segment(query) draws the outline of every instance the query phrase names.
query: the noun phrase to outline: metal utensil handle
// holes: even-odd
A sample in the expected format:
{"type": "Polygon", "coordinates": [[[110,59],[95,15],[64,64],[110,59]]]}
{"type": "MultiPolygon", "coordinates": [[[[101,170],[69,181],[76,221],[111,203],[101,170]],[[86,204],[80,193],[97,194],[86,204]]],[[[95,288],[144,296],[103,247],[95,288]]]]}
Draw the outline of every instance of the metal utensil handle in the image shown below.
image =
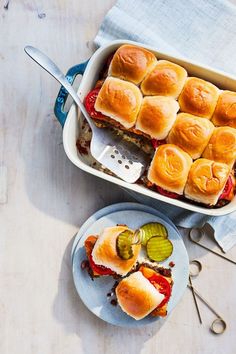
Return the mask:
{"type": "Polygon", "coordinates": [[[47,56],[39,50],[38,49],[31,46],[26,46],[24,49],[27,54],[38,64],[44,69],[59,82],[61,83],[69,93],[78,106],[92,129],[95,129],[95,126],[93,122],[87,112],[82,102],[78,96],[76,92],[69,82],[67,80],[64,75],[54,62],[47,56]]]}

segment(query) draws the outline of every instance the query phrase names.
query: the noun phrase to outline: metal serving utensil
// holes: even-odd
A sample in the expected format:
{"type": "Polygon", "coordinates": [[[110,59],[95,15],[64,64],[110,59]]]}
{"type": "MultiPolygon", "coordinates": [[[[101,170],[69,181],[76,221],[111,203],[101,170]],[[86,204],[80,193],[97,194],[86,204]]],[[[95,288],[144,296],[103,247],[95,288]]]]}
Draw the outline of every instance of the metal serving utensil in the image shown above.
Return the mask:
{"type": "Polygon", "coordinates": [[[148,164],[150,159],[146,153],[145,153],[133,143],[124,141],[121,136],[117,136],[115,133],[108,129],[102,128],[97,128],[92,119],[91,119],[84,106],[73,87],[67,80],[64,75],[54,62],[39,50],[31,46],[26,46],[24,49],[27,54],[37,63],[57,80],[66,89],[80,109],[91,128],[92,132],[92,138],[90,148],[92,156],[99,162],[120,178],[129,183],[135,183],[144,171],[148,164]]]}
{"type": "Polygon", "coordinates": [[[191,279],[191,278],[196,277],[198,276],[202,269],[202,265],[200,261],[196,260],[192,260],[194,261],[190,261],[190,265],[189,282],[188,286],[192,292],[194,301],[196,308],[200,324],[202,324],[202,321],[200,312],[196,298],[196,296],[210,309],[212,313],[216,315],[216,317],[211,324],[210,329],[214,334],[221,334],[225,331],[227,326],[225,321],[215,310],[210,304],[196,289],[193,285],[191,279]],[[192,269],[194,268],[190,266],[195,266],[195,270],[192,269]]]}

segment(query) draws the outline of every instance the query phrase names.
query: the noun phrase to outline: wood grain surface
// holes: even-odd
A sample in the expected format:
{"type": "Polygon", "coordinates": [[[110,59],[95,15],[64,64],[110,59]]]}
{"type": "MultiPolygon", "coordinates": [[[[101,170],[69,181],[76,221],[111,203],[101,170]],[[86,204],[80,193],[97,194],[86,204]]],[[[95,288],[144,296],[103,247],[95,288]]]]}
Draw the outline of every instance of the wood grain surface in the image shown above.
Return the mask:
{"type": "MultiPolygon", "coordinates": [[[[203,270],[201,274],[194,282],[196,286],[226,320],[228,327],[224,335],[216,336],[209,331],[209,326],[214,317],[205,306],[199,303],[203,319],[203,325],[199,324],[191,293],[188,289],[181,302],[162,327],[155,325],[136,330],[117,328],[106,324],[90,313],[81,302],[75,290],[71,276],[70,253],[73,237],[84,221],[94,212],[104,206],[117,202],[132,200],[120,188],[82,172],[67,159],[62,144],[62,130],[53,113],[53,105],[59,88],[57,83],[31,61],[23,52],[24,45],[30,44],[40,48],[56,61],[63,70],[88,58],[93,50],[92,41],[106,12],[114,4],[114,0],[14,0],[8,1],[0,0],[0,212],[0,354],[102,354],[106,353],[163,354],[236,354],[236,329],[235,313],[236,301],[236,274],[234,265],[226,262],[189,243],[185,234],[183,235],[191,259],[201,259],[203,270]]],[[[227,256],[236,259],[236,249],[232,249],[227,256]]],[[[218,249],[211,240],[207,240],[213,248],[218,249]]]]}

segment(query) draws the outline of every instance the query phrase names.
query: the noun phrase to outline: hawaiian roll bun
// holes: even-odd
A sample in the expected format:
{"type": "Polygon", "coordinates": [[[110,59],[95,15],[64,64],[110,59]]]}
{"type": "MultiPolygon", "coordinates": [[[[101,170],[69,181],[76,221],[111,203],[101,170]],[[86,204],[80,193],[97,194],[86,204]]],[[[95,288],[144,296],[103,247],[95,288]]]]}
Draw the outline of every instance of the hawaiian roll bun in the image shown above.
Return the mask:
{"type": "Polygon", "coordinates": [[[183,87],[187,77],[187,71],[181,66],[165,60],[160,60],[152,71],[148,74],[144,80],[141,85],[141,89],[144,95],[157,95],[170,96],[174,98],[178,97],[183,87]]]}
{"type": "Polygon", "coordinates": [[[137,119],[135,128],[153,138],[160,140],[165,139],[175,121],[177,112],[178,112],[179,108],[177,101],[170,97],[162,96],[148,96],[143,99],[140,111],[137,119]]]}
{"type": "Polygon", "coordinates": [[[134,126],[142,101],[142,95],[138,87],[132,83],[115,78],[111,77],[108,77],[103,84],[98,94],[95,104],[95,110],[100,112],[105,115],[113,119],[119,123],[124,127],[128,129],[134,126]]]}
{"type": "Polygon", "coordinates": [[[108,75],[111,76],[117,77],[124,80],[130,81],[136,84],[138,84],[143,80],[146,75],[154,66],[157,62],[155,55],[151,52],[143,48],[137,46],[131,45],[122,45],[115,53],[109,67],[108,75]]]}
{"type": "Polygon", "coordinates": [[[188,78],[180,95],[179,100],[180,110],[184,112],[190,113],[194,115],[211,119],[216,106],[217,101],[219,96],[219,90],[216,86],[211,83],[196,77],[188,78]]]}
{"type": "Polygon", "coordinates": [[[212,119],[213,123],[217,126],[229,126],[235,128],[236,128],[236,92],[228,91],[223,91],[219,97],[215,111],[212,119]]]}
{"type": "Polygon", "coordinates": [[[128,228],[125,226],[116,226],[114,227],[109,227],[104,229],[104,230],[98,238],[93,249],[92,253],[92,257],[95,263],[95,264],[107,267],[116,273],[122,276],[126,275],[130,271],[137,261],[138,256],[142,245],[132,245],[134,256],[128,260],[124,260],[119,257],[117,253],[116,243],[117,237],[120,233],[128,228]]]}
{"type": "Polygon", "coordinates": [[[192,165],[189,173],[188,178],[184,192],[185,197],[186,197],[197,202],[202,203],[209,205],[216,205],[217,201],[223,190],[227,180],[230,173],[230,168],[226,164],[220,163],[210,160],[202,158],[195,161],[192,165]]]}
{"type": "Polygon", "coordinates": [[[164,299],[164,295],[160,293],[142,273],[139,271],[134,273],[122,280],[116,288],[116,294],[118,302],[122,310],[127,314],[132,317],[136,320],[140,320],[151,313],[162,301],[164,299]]]}
{"type": "Polygon", "coordinates": [[[206,148],[203,153],[203,157],[218,162],[224,163],[232,167],[235,161],[236,157],[236,129],[229,127],[223,126],[225,127],[221,127],[215,128],[210,140],[206,148]]]}
{"type": "Polygon", "coordinates": [[[171,144],[166,144],[160,146],[156,151],[150,166],[148,173],[148,177],[149,181],[158,186],[168,191],[173,192],[179,194],[183,194],[184,187],[186,183],[188,175],[192,162],[192,160],[190,156],[180,148],[178,146],[171,144]]]}
{"type": "Polygon", "coordinates": [[[179,146],[186,152],[194,159],[196,159],[200,157],[207,144],[209,141],[214,129],[214,126],[208,119],[199,117],[186,113],[181,113],[177,115],[175,123],[170,132],[168,138],[168,143],[174,144],[179,146]]]}

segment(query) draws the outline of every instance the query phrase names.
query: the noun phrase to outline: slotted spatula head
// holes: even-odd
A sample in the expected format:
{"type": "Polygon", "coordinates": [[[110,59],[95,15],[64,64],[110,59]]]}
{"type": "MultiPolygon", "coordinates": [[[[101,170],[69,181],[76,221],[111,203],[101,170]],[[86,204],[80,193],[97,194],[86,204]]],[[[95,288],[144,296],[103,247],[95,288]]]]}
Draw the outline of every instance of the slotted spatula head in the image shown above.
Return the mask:
{"type": "Polygon", "coordinates": [[[137,181],[143,173],[149,163],[150,157],[139,148],[133,143],[127,142],[120,136],[118,136],[113,132],[108,129],[104,128],[96,128],[96,132],[93,132],[90,148],[93,157],[112,172],[125,181],[131,183],[133,183],[137,181]]]}
{"type": "Polygon", "coordinates": [[[125,181],[131,183],[133,183],[137,181],[144,171],[149,161],[149,156],[146,154],[134,144],[123,140],[112,131],[104,128],[97,128],[87,112],[83,104],[74,89],[54,62],[39,50],[30,46],[25,47],[25,51],[30,57],[64,86],[64,87],[72,97],[80,109],[92,130],[91,153],[95,159],[108,169],[113,173],[125,181]]]}

